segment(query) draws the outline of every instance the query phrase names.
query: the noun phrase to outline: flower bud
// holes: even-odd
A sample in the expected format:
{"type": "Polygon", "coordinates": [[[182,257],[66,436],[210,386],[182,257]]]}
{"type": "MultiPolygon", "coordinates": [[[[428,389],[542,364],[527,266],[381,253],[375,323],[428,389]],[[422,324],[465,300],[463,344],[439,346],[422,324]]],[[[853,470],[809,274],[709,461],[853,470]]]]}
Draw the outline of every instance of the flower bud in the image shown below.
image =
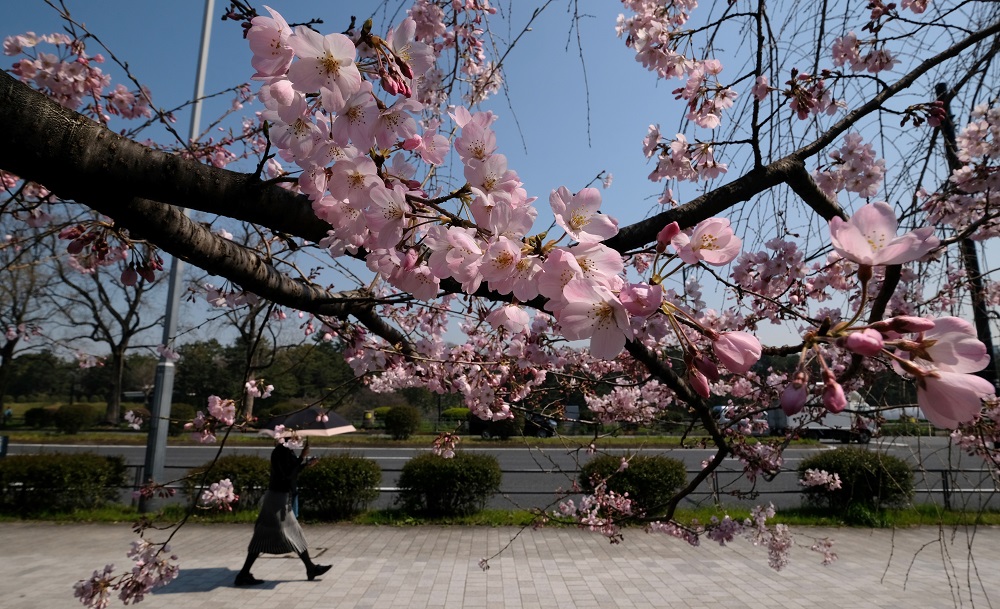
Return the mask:
{"type": "Polygon", "coordinates": [[[837,382],[832,373],[824,373],[823,403],[828,411],[835,414],[844,410],[848,404],[842,386],[837,382]]]}
{"type": "Polygon", "coordinates": [[[679,225],[675,222],[671,222],[658,232],[656,239],[657,243],[656,250],[659,254],[665,252],[667,246],[676,235],[680,233],[679,225]]]}
{"type": "Polygon", "coordinates": [[[788,416],[792,416],[800,412],[804,407],[809,397],[808,388],[808,376],[802,372],[797,372],[794,376],[792,382],[787,385],[780,398],[780,405],[784,413],[788,416]]]}
{"type": "Polygon", "coordinates": [[[848,350],[861,355],[869,357],[873,357],[878,355],[882,352],[884,345],[882,334],[876,330],[869,328],[859,331],[851,332],[841,339],[838,343],[848,350]]]}

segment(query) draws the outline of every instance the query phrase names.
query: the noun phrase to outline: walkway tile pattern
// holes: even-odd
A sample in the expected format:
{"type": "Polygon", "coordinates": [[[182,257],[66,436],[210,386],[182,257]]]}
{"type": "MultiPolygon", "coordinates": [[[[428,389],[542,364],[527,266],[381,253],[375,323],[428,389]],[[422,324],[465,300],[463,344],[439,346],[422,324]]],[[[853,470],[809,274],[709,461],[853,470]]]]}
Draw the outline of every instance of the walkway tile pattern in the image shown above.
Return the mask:
{"type": "MultiPolygon", "coordinates": [[[[245,525],[188,525],[171,544],[181,560],[181,577],[139,604],[140,609],[451,608],[485,609],[610,608],[751,609],[865,609],[874,608],[923,609],[990,606],[1000,604],[1000,528],[942,530],[928,527],[893,531],[881,530],[798,528],[790,565],[780,573],[767,567],[765,550],[740,540],[725,548],[711,543],[695,549],[676,539],[627,530],[624,544],[611,545],[595,534],[563,528],[519,532],[516,528],[305,526],[306,534],[317,561],[334,567],[321,581],[307,582],[302,564],[295,557],[261,557],[253,572],[267,583],[252,589],[231,586],[252,531],[245,525]],[[839,562],[823,567],[820,555],[809,550],[813,538],[835,538],[839,562]],[[509,543],[508,547],[484,573],[476,563],[509,543]]],[[[55,609],[83,607],[72,595],[72,585],[106,563],[127,567],[125,552],[133,537],[128,525],[64,525],[45,523],[4,523],[0,525],[0,609],[55,609]]]]}

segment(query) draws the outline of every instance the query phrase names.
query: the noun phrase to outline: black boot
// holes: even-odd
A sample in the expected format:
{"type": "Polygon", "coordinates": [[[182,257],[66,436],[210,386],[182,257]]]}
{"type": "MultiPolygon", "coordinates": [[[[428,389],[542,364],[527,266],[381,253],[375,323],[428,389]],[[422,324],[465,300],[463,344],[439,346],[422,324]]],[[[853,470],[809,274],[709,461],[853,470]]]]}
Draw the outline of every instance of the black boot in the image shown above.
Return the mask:
{"type": "Polygon", "coordinates": [[[307,567],[307,577],[309,581],[313,581],[317,577],[327,572],[331,569],[331,565],[321,565],[313,564],[307,567]]]}
{"type": "Polygon", "coordinates": [[[256,578],[249,572],[245,573],[241,571],[235,578],[234,585],[238,587],[243,587],[259,585],[264,583],[264,581],[256,578]]]}

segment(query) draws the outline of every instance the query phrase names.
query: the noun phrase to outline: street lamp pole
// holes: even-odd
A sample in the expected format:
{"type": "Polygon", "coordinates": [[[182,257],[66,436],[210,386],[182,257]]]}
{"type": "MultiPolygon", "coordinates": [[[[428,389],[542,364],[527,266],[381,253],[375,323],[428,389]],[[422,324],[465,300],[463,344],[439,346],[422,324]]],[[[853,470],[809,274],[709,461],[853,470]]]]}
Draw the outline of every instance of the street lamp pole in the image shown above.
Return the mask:
{"type": "MultiPolygon", "coordinates": [[[[175,372],[175,364],[164,355],[158,363],[154,383],[154,392],[143,474],[143,481],[162,481],[175,372]]],[[[204,85],[210,41],[214,0],[206,0],[205,7],[189,134],[189,143],[197,139],[200,128],[201,100],[204,95],[204,85]]],[[[182,286],[183,261],[174,256],[171,261],[162,343],[166,346],[171,346],[176,333],[182,286]]],[[[141,497],[139,503],[139,510],[144,513],[154,510],[154,497],[141,497]]]]}

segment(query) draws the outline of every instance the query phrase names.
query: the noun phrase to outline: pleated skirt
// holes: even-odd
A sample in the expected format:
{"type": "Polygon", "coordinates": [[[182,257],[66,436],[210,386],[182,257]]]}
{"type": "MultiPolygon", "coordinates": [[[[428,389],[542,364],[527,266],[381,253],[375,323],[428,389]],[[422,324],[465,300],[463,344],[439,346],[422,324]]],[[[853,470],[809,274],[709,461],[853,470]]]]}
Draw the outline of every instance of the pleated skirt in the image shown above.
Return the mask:
{"type": "Polygon", "coordinates": [[[291,508],[291,498],[288,492],[277,492],[268,490],[263,497],[259,514],[255,524],[253,536],[249,544],[248,551],[252,553],[283,554],[292,552],[299,554],[307,550],[307,545],[301,528],[291,508]]]}

